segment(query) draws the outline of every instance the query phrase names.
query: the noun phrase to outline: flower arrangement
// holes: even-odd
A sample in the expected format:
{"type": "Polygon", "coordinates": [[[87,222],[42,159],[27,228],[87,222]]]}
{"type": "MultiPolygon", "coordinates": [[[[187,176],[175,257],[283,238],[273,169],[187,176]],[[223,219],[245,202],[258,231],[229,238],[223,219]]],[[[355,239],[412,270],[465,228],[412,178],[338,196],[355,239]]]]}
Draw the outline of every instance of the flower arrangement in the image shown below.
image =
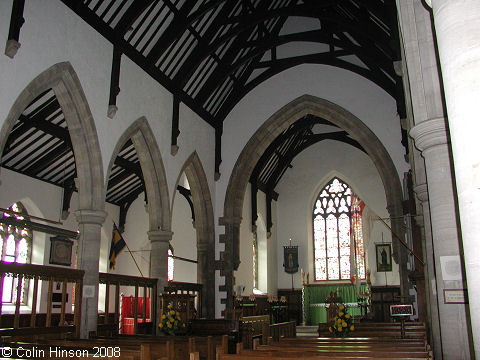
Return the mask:
{"type": "Polygon", "coordinates": [[[347,308],[342,304],[340,304],[336,315],[333,320],[333,324],[329,328],[329,332],[334,334],[337,337],[346,337],[351,332],[355,330],[354,324],[353,323],[353,319],[350,314],[347,313],[347,308]]]}
{"type": "Polygon", "coordinates": [[[178,311],[175,311],[170,303],[167,307],[167,309],[161,317],[161,320],[158,326],[162,332],[168,335],[175,335],[176,332],[185,328],[185,324],[182,320],[178,311]]]}

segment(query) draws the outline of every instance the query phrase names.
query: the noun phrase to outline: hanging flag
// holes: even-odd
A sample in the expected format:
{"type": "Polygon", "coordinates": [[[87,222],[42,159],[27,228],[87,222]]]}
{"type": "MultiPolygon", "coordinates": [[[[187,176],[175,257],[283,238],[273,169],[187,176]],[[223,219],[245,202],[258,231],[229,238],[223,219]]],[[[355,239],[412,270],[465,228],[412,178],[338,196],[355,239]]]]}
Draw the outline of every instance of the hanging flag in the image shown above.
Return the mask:
{"type": "Polygon", "coordinates": [[[298,259],[298,246],[284,246],[284,263],[283,265],[286,273],[293,274],[297,272],[298,272],[298,266],[299,268],[298,259]]]}
{"type": "Polygon", "coordinates": [[[109,269],[115,269],[115,266],[116,258],[127,244],[121,235],[115,223],[113,225],[112,235],[112,239],[109,258],[110,262],[109,265],[109,269]]]}

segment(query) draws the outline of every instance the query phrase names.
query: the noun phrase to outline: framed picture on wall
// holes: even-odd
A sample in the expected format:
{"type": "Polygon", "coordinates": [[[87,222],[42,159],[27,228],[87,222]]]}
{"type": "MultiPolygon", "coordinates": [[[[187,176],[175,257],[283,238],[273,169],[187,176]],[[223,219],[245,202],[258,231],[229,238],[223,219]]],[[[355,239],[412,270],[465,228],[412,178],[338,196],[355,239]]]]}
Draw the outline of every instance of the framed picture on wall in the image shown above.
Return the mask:
{"type": "Polygon", "coordinates": [[[71,266],[71,260],[72,248],[73,242],[63,237],[51,237],[50,240],[51,242],[49,263],[58,265],[71,266]]]}
{"type": "Polygon", "coordinates": [[[391,248],[391,244],[376,244],[376,254],[377,272],[391,272],[392,270],[392,261],[391,248]]]}

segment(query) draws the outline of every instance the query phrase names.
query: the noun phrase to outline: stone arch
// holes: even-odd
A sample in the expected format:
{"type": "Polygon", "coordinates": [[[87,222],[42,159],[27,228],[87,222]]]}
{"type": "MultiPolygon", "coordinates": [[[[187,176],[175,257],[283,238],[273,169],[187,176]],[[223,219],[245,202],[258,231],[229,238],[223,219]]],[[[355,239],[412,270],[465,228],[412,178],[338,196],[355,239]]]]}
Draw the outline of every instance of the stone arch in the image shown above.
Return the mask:
{"type": "Polygon", "coordinates": [[[213,208],[212,200],[207,178],[200,159],[196,151],[194,151],[185,162],[179,174],[177,184],[184,172],[190,185],[195,216],[195,228],[197,235],[197,257],[198,261],[197,270],[197,276],[198,282],[203,283],[202,306],[207,312],[206,317],[213,318],[215,314],[214,308],[215,304],[215,235],[213,208]]]}
{"type": "Polygon", "coordinates": [[[45,91],[52,89],[62,110],[68,129],[75,158],[75,164],[77,173],[78,209],[75,213],[80,232],[78,256],[78,268],[85,270],[84,286],[92,286],[94,290],[94,296],[82,302],[82,318],[80,324],[80,338],[87,338],[90,331],[96,331],[98,314],[98,263],[100,248],[100,229],[105,219],[106,214],[104,210],[105,200],[102,158],[94,120],[80,82],[73,68],[69,62],[62,62],[52,66],[33,79],[20,94],[9,112],[0,132],[0,155],[2,153],[11,130],[25,108],[39,95],[45,91]]]}
{"type": "Polygon", "coordinates": [[[63,62],[54,65],[40,74],[26,86],[13,105],[0,131],[0,158],[11,130],[20,115],[28,105],[38,95],[51,88],[54,92],[64,114],[70,135],[76,164],[79,209],[98,210],[104,210],[104,202],[103,169],[100,148],[94,120],[80,82],[73,68],[69,62],[63,62]]]}
{"type": "Polygon", "coordinates": [[[169,204],[169,196],[165,170],[160,152],[155,138],[146,118],[142,116],[133,123],[127,128],[119,139],[111,157],[108,168],[105,186],[105,192],[107,188],[109,176],[115,160],[123,145],[130,139],[131,139],[137,152],[144,179],[148,201],[149,227],[149,231],[159,231],[170,232],[171,228],[171,220],[169,204]]]}
{"type": "MultiPolygon", "coordinates": [[[[224,261],[225,285],[224,289],[227,293],[227,298],[225,302],[228,308],[232,307],[233,271],[239,267],[239,231],[242,215],[243,199],[250,176],[258,160],[273,140],[292,124],[304,116],[309,114],[323,118],[344,130],[363,147],[373,162],[382,180],[387,200],[387,209],[392,219],[392,230],[397,234],[404,233],[399,220],[395,221],[397,216],[402,215],[402,203],[403,197],[401,183],[394,164],[389,154],[383,145],[373,132],[358,118],[343,108],[329,101],[309,95],[302,95],[277,111],[257,130],[244,147],[235,164],[227,187],[224,205],[224,216],[220,219],[219,224],[225,226],[225,233],[220,236],[220,241],[225,243],[224,261]]],[[[397,253],[397,262],[404,263],[404,253],[397,245],[395,249],[397,253]]]]}

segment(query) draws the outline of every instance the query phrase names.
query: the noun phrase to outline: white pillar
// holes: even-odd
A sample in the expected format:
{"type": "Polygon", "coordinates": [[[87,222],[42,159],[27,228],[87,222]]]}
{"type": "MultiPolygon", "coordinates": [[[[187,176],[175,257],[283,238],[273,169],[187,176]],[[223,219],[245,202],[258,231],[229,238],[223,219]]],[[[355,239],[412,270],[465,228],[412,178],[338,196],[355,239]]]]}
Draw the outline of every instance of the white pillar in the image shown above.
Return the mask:
{"type": "Polygon", "coordinates": [[[78,224],[80,237],[79,240],[79,247],[77,260],[78,264],[78,268],[85,271],[83,282],[83,294],[77,294],[82,297],[80,332],[80,337],[84,339],[88,338],[90,332],[97,332],[98,304],[99,278],[99,263],[101,236],[101,227],[107,215],[106,211],[94,210],[77,210],[75,214],[78,224]]]}
{"type": "Polygon", "coordinates": [[[462,237],[466,274],[468,285],[468,295],[471,325],[476,357],[480,359],[480,279],[478,275],[480,271],[480,243],[479,239],[480,229],[480,155],[479,139],[480,125],[478,107],[480,99],[480,0],[433,0],[431,2],[444,88],[452,145],[462,237]]]}
{"type": "Polygon", "coordinates": [[[445,359],[469,359],[470,357],[466,308],[465,304],[445,304],[443,297],[443,289],[463,289],[464,285],[460,268],[455,275],[449,268],[451,263],[450,256],[460,258],[460,247],[457,227],[455,205],[447,136],[444,118],[435,118],[420,123],[411,129],[410,134],[414,139],[416,146],[420,149],[425,160],[431,219],[436,285],[438,300],[442,346],[442,354],[445,359]],[[448,260],[448,265],[443,261],[448,260]]]}

